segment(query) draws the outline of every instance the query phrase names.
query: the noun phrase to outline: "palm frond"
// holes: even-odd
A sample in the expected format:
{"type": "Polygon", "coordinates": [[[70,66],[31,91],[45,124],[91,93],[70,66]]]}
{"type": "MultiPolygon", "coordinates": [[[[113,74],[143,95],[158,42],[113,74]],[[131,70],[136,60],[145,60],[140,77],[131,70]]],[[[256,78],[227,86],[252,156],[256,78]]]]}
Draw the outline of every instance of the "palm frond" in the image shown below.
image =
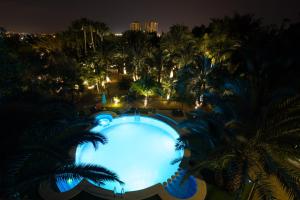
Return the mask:
{"type": "Polygon", "coordinates": [[[187,147],[186,140],[185,142],[186,138],[182,137],[181,137],[176,140],[175,149],[178,150],[182,150],[186,148],[187,147]]]}
{"type": "Polygon", "coordinates": [[[107,142],[107,138],[101,134],[97,133],[93,133],[89,132],[85,131],[87,132],[82,132],[78,134],[73,135],[72,137],[68,138],[68,140],[64,140],[64,144],[68,146],[69,147],[80,145],[86,143],[92,143],[95,149],[97,149],[99,144],[106,144],[107,142]]]}
{"type": "Polygon", "coordinates": [[[286,109],[290,108],[294,106],[298,106],[300,102],[300,95],[296,95],[298,96],[295,96],[288,98],[284,100],[280,103],[275,102],[275,103],[270,105],[270,110],[269,108],[268,116],[271,116],[277,113],[279,112],[277,111],[282,111],[286,109]]]}
{"type": "Polygon", "coordinates": [[[281,183],[284,189],[289,193],[295,196],[296,200],[300,198],[300,174],[299,170],[294,170],[290,168],[284,167],[280,165],[275,161],[273,159],[270,155],[266,154],[264,154],[263,159],[263,167],[266,173],[272,175],[270,174],[276,175],[276,176],[281,183]]]}
{"type": "Polygon", "coordinates": [[[295,134],[293,131],[288,134],[276,136],[273,136],[269,137],[268,143],[275,144],[283,147],[284,146],[288,147],[286,148],[293,147],[293,148],[298,146],[299,144],[300,146],[300,134],[295,134]]]}
{"type": "Polygon", "coordinates": [[[261,174],[258,174],[259,180],[254,183],[256,183],[255,190],[256,193],[261,200],[276,200],[275,196],[271,188],[272,188],[271,184],[269,183],[268,179],[265,175],[261,174]]]}
{"type": "Polygon", "coordinates": [[[66,180],[70,178],[72,179],[85,178],[86,178],[95,182],[99,184],[103,184],[103,182],[108,181],[116,181],[120,183],[120,184],[124,184],[123,183],[118,177],[115,173],[103,167],[95,165],[76,165],[70,164],[72,165],[67,165],[60,168],[56,169],[55,174],[59,177],[66,180]]]}
{"type": "Polygon", "coordinates": [[[281,168],[278,168],[276,175],[279,180],[282,184],[282,185],[285,190],[286,191],[296,199],[300,199],[300,174],[299,170],[297,171],[290,169],[279,167],[281,168]]]}
{"type": "Polygon", "coordinates": [[[173,165],[182,161],[182,158],[180,157],[178,158],[174,158],[176,159],[172,160],[170,164],[173,165]]]}
{"type": "Polygon", "coordinates": [[[285,123],[292,122],[296,120],[299,120],[300,110],[300,95],[286,99],[280,103],[274,103],[270,105],[269,105],[268,109],[265,113],[264,118],[265,123],[263,126],[264,129],[268,129],[269,126],[274,127],[274,125],[278,127],[279,127],[285,123]]]}

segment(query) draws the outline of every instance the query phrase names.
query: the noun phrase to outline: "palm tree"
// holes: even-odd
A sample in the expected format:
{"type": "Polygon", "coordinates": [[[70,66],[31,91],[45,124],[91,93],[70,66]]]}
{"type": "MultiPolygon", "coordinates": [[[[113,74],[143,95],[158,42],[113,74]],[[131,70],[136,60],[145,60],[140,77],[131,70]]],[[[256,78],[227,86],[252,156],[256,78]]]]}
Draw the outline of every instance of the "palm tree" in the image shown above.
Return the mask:
{"type": "Polygon", "coordinates": [[[166,60],[170,60],[173,64],[172,68],[176,67],[180,68],[193,62],[193,57],[195,53],[194,48],[194,44],[195,42],[193,37],[191,33],[186,26],[180,25],[177,24],[172,26],[167,34],[163,35],[161,41],[161,47],[166,60]]]}
{"type": "MultiPolygon", "coordinates": [[[[255,99],[251,100],[251,96],[248,92],[238,98],[227,92],[219,97],[214,96],[207,97],[212,104],[212,111],[194,111],[192,120],[183,123],[182,126],[186,127],[190,130],[190,134],[181,139],[177,144],[177,148],[183,148],[189,146],[192,150],[192,155],[189,168],[190,173],[198,176],[205,175],[203,169],[215,170],[216,183],[230,191],[238,191],[237,198],[249,180],[254,183],[253,188],[253,195],[260,199],[271,199],[278,196],[278,187],[283,189],[280,193],[291,199],[300,199],[300,176],[299,169],[290,160],[296,161],[300,158],[299,146],[300,134],[299,123],[299,118],[300,96],[290,97],[280,102],[276,101],[258,112],[253,106],[257,106],[255,99]]],[[[226,88],[231,87],[233,91],[243,92],[243,87],[234,87],[227,84],[226,88]]]]}
{"type": "Polygon", "coordinates": [[[157,75],[157,82],[161,83],[162,81],[162,75],[164,68],[164,63],[163,56],[162,52],[160,48],[156,48],[158,49],[153,50],[153,55],[151,60],[153,67],[154,65],[157,73],[156,77],[157,75]]]}
{"type": "Polygon", "coordinates": [[[207,33],[201,38],[199,44],[198,42],[198,47],[201,54],[204,55],[211,60],[212,65],[219,65],[228,66],[232,55],[234,51],[236,51],[240,46],[239,41],[232,38],[225,33],[213,32],[211,33],[207,33]]]}
{"type": "Polygon", "coordinates": [[[86,47],[87,49],[86,42],[86,37],[82,37],[83,28],[82,23],[80,20],[74,20],[68,28],[69,29],[65,31],[60,34],[57,35],[62,38],[63,38],[65,48],[69,51],[66,51],[70,53],[75,50],[77,59],[79,59],[84,56],[86,55],[86,47]]]}
{"type": "Polygon", "coordinates": [[[96,22],[95,21],[94,26],[96,33],[100,38],[100,40],[101,44],[104,40],[104,36],[108,35],[110,32],[110,28],[104,23],[100,22],[96,22]]]}
{"type": "Polygon", "coordinates": [[[91,133],[89,131],[91,124],[90,119],[75,119],[62,121],[61,119],[55,117],[50,120],[43,120],[38,123],[31,129],[27,133],[23,140],[24,145],[19,156],[11,163],[8,175],[7,173],[6,191],[8,194],[25,193],[37,186],[43,181],[47,180],[51,183],[52,187],[56,188],[55,181],[57,176],[62,180],[78,179],[85,178],[103,185],[104,181],[115,181],[122,183],[118,178],[116,174],[98,165],[76,165],[70,151],[78,145],[91,142],[96,149],[99,143],[104,144],[108,141],[103,135],[91,133]]]}
{"type": "Polygon", "coordinates": [[[116,49],[114,56],[114,62],[117,66],[118,70],[118,75],[120,75],[120,72],[124,71],[123,72],[124,75],[127,75],[127,66],[129,65],[129,55],[127,51],[126,52],[127,47],[126,40],[124,37],[115,37],[115,45],[116,49]],[[124,73],[125,71],[126,73],[124,73]]]}
{"type": "Polygon", "coordinates": [[[95,29],[93,24],[92,23],[94,22],[90,22],[89,27],[91,40],[91,44],[93,49],[94,54],[96,51],[96,49],[94,39],[94,35],[95,29]]]}
{"type": "Polygon", "coordinates": [[[109,34],[109,28],[105,23],[99,22],[84,18],[82,18],[72,22],[70,26],[67,31],[62,32],[59,36],[62,36],[67,52],[68,51],[76,49],[77,56],[78,59],[82,57],[87,56],[89,52],[88,48],[92,48],[94,54],[97,50],[97,47],[101,46],[105,36],[109,34]],[[83,51],[83,55],[79,55],[82,53],[83,51]]]}
{"type": "MultiPolygon", "coordinates": [[[[81,38],[83,33],[83,40],[84,52],[86,56],[88,52],[87,39],[87,33],[90,32],[91,36],[91,40],[94,40],[93,39],[93,29],[92,24],[94,23],[90,20],[86,18],[83,18],[76,20],[72,22],[71,26],[69,28],[70,31],[76,31],[74,32],[80,33],[81,31],[80,38],[81,38]]],[[[94,43],[91,41],[92,45],[94,43]]]]}
{"type": "Polygon", "coordinates": [[[91,43],[94,53],[96,52],[96,45],[94,39],[94,32],[100,39],[100,46],[104,45],[102,44],[104,40],[104,36],[108,35],[110,33],[110,29],[109,28],[105,23],[99,22],[89,21],[89,26],[91,41],[91,43]]]}
{"type": "Polygon", "coordinates": [[[105,83],[108,76],[108,70],[114,60],[114,56],[116,51],[115,43],[114,45],[113,41],[108,40],[104,40],[101,45],[101,49],[98,50],[95,54],[88,57],[80,64],[82,65],[81,72],[81,79],[84,81],[82,82],[87,81],[89,85],[96,85],[97,90],[99,94],[101,93],[100,88],[105,88],[104,82],[105,83]]]}
{"type": "Polygon", "coordinates": [[[193,100],[202,105],[204,105],[205,104],[203,96],[204,96],[204,93],[212,87],[210,84],[210,79],[216,74],[212,73],[214,72],[214,68],[211,68],[211,64],[210,59],[204,56],[199,56],[199,55],[194,58],[194,63],[196,64],[191,64],[187,65],[178,71],[176,83],[176,89],[179,96],[186,96],[188,99],[193,100]]]}
{"type": "MultiPolygon", "coordinates": [[[[192,66],[195,64],[196,56],[196,48],[195,44],[196,41],[192,34],[187,27],[182,25],[177,24],[173,25],[167,33],[162,35],[160,43],[161,59],[161,65],[159,73],[160,80],[165,88],[165,90],[167,93],[167,99],[169,99],[171,94],[175,93],[174,89],[180,87],[184,85],[184,82],[181,82],[177,79],[182,79],[179,76],[184,74],[181,73],[184,67],[188,66],[192,66]],[[176,87],[174,83],[180,83],[181,85],[176,84],[176,87]]],[[[179,98],[182,94],[178,94],[179,98]]]]}
{"type": "Polygon", "coordinates": [[[136,92],[141,95],[145,97],[144,102],[144,107],[147,107],[148,101],[148,97],[156,95],[161,93],[160,90],[160,85],[155,81],[153,77],[149,76],[145,76],[140,79],[134,82],[131,87],[131,90],[136,92]]]}
{"type": "Polygon", "coordinates": [[[138,80],[145,66],[145,61],[147,57],[147,51],[148,46],[147,37],[146,33],[144,33],[140,31],[127,31],[122,35],[125,40],[127,54],[128,54],[131,61],[131,65],[133,66],[133,78],[134,80],[138,80]]]}

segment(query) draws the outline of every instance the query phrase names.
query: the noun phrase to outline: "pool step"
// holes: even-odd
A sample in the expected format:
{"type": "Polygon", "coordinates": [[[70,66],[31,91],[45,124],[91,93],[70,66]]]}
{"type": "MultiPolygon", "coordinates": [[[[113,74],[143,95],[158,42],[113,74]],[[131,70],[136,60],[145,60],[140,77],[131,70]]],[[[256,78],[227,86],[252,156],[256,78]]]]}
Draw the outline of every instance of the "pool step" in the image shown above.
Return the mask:
{"type": "Polygon", "coordinates": [[[196,179],[192,176],[188,177],[187,180],[183,181],[183,179],[186,173],[184,170],[181,170],[178,175],[177,177],[176,177],[169,183],[165,186],[165,190],[171,195],[177,198],[182,199],[186,199],[192,197],[197,191],[197,186],[196,179]]]}

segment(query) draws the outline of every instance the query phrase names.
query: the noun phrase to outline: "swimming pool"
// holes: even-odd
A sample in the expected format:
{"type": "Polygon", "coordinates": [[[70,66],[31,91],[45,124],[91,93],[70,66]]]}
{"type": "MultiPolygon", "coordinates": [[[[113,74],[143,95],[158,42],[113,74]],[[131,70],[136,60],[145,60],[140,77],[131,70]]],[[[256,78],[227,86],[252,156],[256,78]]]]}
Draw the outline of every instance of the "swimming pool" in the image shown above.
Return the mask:
{"type": "MultiPolygon", "coordinates": [[[[124,192],[141,190],[152,186],[158,183],[164,182],[178,171],[179,163],[171,164],[172,160],[183,157],[183,151],[176,151],[175,146],[176,140],[179,136],[177,132],[169,125],[159,120],[150,117],[140,116],[124,116],[111,119],[98,117],[97,115],[98,125],[90,130],[95,134],[100,133],[107,137],[108,143],[100,146],[96,151],[92,144],[88,143],[78,146],[76,150],[75,161],[76,164],[95,164],[100,165],[116,173],[125,184],[121,185],[116,182],[107,182],[99,187],[120,193],[123,189],[124,192]]],[[[74,180],[62,181],[57,178],[57,185],[60,191],[64,192],[69,190],[76,186],[82,180],[74,180]]]]}

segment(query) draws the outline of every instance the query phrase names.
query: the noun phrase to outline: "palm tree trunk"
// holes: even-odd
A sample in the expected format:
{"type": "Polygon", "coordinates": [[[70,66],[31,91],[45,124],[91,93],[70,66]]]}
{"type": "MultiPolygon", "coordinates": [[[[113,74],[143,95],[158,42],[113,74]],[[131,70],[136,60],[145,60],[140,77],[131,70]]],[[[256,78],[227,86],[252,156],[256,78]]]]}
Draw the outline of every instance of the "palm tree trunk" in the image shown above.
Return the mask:
{"type": "Polygon", "coordinates": [[[158,66],[159,66],[158,72],[158,76],[157,81],[159,83],[161,83],[161,75],[163,67],[163,65],[161,61],[158,66]]]}
{"type": "Polygon", "coordinates": [[[97,78],[96,82],[96,86],[98,94],[100,94],[99,84],[99,80],[97,78]]]}
{"type": "Polygon", "coordinates": [[[77,58],[80,58],[80,42],[79,44],[80,40],[78,38],[77,34],[76,37],[76,48],[77,58]]]}
{"type": "Polygon", "coordinates": [[[138,80],[139,79],[138,74],[138,69],[141,69],[141,61],[139,58],[138,62],[138,66],[136,68],[135,66],[136,76],[136,80],[138,80]]]}
{"type": "Polygon", "coordinates": [[[95,52],[96,52],[94,41],[93,34],[92,26],[90,24],[90,31],[91,41],[94,53],[95,52]]]}
{"type": "Polygon", "coordinates": [[[83,27],[84,39],[84,47],[85,55],[87,55],[87,39],[85,27],[83,27]]]}
{"type": "Polygon", "coordinates": [[[146,94],[144,101],[144,107],[147,107],[148,101],[148,96],[146,94]]]}
{"type": "Polygon", "coordinates": [[[162,73],[164,69],[164,67],[162,63],[159,73],[159,83],[161,83],[162,79],[162,73]]]}

